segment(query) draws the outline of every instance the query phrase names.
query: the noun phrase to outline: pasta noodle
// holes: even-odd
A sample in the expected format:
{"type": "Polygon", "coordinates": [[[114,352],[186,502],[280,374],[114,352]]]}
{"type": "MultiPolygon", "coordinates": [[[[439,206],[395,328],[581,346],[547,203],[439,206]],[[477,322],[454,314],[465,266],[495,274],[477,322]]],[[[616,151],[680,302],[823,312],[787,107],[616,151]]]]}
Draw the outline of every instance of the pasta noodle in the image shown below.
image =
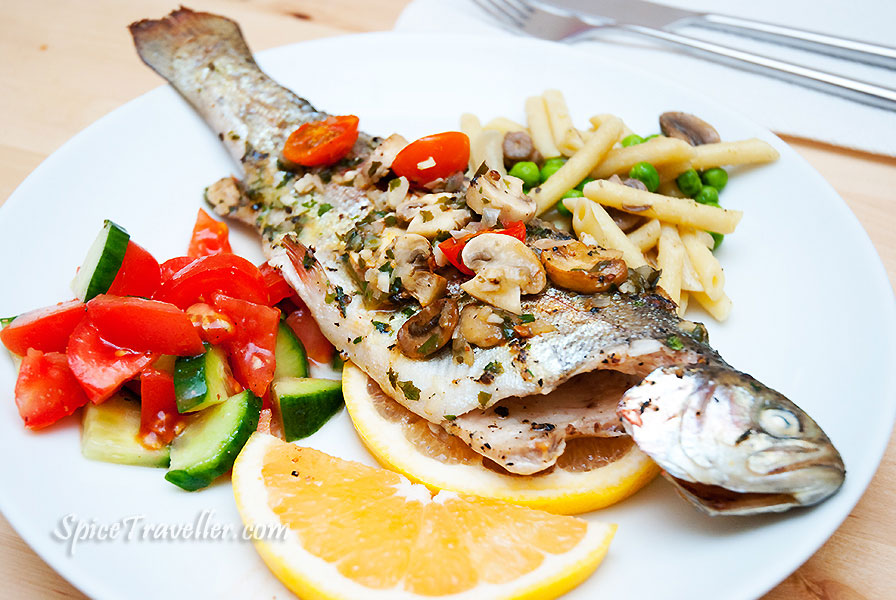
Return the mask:
{"type": "Polygon", "coordinates": [[[755,138],[732,142],[721,142],[702,145],[695,147],[695,155],[692,161],[692,167],[699,170],[726,165],[734,165],[753,164],[771,162],[779,158],[779,153],[770,144],[755,138]]]}
{"type": "Polygon", "coordinates": [[[573,156],[583,145],[577,129],[573,126],[567,105],[562,93],[557,90],[548,90],[543,93],[543,98],[548,120],[555,144],[564,156],[573,156]]]}
{"type": "Polygon", "coordinates": [[[715,319],[719,321],[723,321],[727,319],[730,313],[732,307],[732,303],[729,297],[723,291],[721,296],[716,300],[710,299],[705,293],[699,292],[691,292],[689,295],[715,319]]]}
{"type": "Polygon", "coordinates": [[[665,224],[661,226],[661,231],[657,247],[657,266],[661,271],[658,283],[667,294],[678,305],[680,301],[682,276],[685,249],[675,226],[665,224]]]}
{"type": "Polygon", "coordinates": [[[686,198],[674,198],[636,189],[623,185],[607,181],[598,180],[588,183],[584,189],[585,196],[601,204],[650,218],[655,218],[672,223],[725,234],[733,232],[742,216],[742,211],[725,209],[701,204],[686,198]]]}
{"type": "Polygon", "coordinates": [[[597,179],[607,178],[615,174],[622,176],[627,175],[632,166],[639,162],[648,162],[659,168],[662,164],[677,163],[692,160],[695,154],[695,148],[680,140],[661,136],[642,143],[626,147],[615,148],[607,154],[606,158],[591,172],[591,176],[597,179]]]}
{"type": "Polygon", "coordinates": [[[543,98],[539,96],[527,98],[525,105],[525,109],[530,136],[535,147],[542,156],[546,158],[557,157],[561,154],[554,142],[543,98]]]}
{"type": "Polygon", "coordinates": [[[503,140],[503,136],[500,132],[495,130],[483,129],[471,143],[471,160],[473,169],[478,169],[480,165],[484,162],[488,168],[496,170],[503,175],[507,174],[503,163],[503,151],[502,146],[503,140]]]}
{"type": "Polygon", "coordinates": [[[621,133],[621,122],[617,119],[608,119],[601,126],[589,139],[582,149],[574,155],[558,170],[539,187],[534,189],[530,195],[536,202],[538,215],[551,208],[564,193],[579,184],[618,140],[621,133]]]}
{"type": "Polygon", "coordinates": [[[627,236],[632,243],[640,249],[642,253],[647,251],[655,246],[659,240],[661,229],[660,221],[656,219],[652,219],[633,231],[629,232],[627,236]]]}
{"type": "Polygon", "coordinates": [[[527,129],[522,125],[510,119],[503,117],[498,117],[493,119],[481,128],[486,129],[495,130],[505,134],[509,132],[523,132],[527,129]]]}
{"type": "Polygon", "coordinates": [[[571,199],[568,203],[573,214],[572,222],[574,231],[580,238],[587,235],[593,238],[598,245],[619,250],[623,253],[623,258],[629,268],[636,268],[647,264],[640,250],[626,236],[602,206],[584,198],[578,199],[571,199]]]}
{"type": "Polygon", "coordinates": [[[718,261],[712,253],[702,242],[692,230],[682,230],[680,237],[692,265],[703,288],[703,292],[711,301],[718,301],[724,294],[723,288],[724,284],[724,273],[718,261]]]}
{"type": "Polygon", "coordinates": [[[460,128],[463,133],[466,134],[471,143],[471,150],[468,168],[473,171],[478,168],[479,164],[475,162],[475,157],[472,148],[474,142],[478,137],[482,129],[480,121],[478,117],[470,113],[463,113],[460,118],[460,128]]]}

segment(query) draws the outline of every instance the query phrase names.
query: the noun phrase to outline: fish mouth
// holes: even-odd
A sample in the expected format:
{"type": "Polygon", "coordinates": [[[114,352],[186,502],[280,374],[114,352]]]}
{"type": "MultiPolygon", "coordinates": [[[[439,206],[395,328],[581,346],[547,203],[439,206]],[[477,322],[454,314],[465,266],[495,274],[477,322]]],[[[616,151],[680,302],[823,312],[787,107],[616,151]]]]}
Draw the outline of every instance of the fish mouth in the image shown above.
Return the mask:
{"type": "Polygon", "coordinates": [[[687,481],[674,477],[663,471],[664,477],[674,485],[679,494],[703,512],[712,516],[723,515],[749,515],[770,512],[781,512],[803,504],[793,494],[785,493],[761,492],[739,492],[715,485],[687,481]]]}
{"type": "Polygon", "coordinates": [[[845,468],[841,457],[831,444],[818,445],[807,442],[799,443],[795,442],[790,444],[775,446],[756,452],[748,458],[747,465],[751,472],[761,476],[780,475],[818,469],[829,469],[845,473],[845,468]]]}

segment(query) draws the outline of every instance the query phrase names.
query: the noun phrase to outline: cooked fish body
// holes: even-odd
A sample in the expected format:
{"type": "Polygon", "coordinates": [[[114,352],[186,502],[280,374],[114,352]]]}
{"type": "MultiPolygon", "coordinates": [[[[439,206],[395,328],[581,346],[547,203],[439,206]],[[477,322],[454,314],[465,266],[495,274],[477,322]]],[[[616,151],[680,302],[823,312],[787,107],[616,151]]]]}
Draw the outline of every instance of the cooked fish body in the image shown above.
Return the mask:
{"type": "MultiPolygon", "coordinates": [[[[180,9],[162,20],[137,22],[130,27],[141,58],[171,83],[199,111],[243,168],[242,182],[228,177],[210,188],[207,197],[218,213],[247,222],[259,230],[272,265],[278,266],[311,311],[325,336],[343,353],[378,382],[383,391],[420,416],[464,434],[465,441],[486,439],[493,421],[480,413],[506,398],[543,408],[526,397],[548,394],[578,374],[611,369],[647,381],[625,394],[620,409],[628,430],[641,448],[655,457],[690,498],[712,511],[748,513],[816,502],[836,490],[843,478],[843,464],[827,438],[808,417],[782,396],[729,367],[705,341],[702,328],[680,319],[639,273],[640,285],[614,288],[624,290],[589,294],[573,292],[547,283],[543,290],[524,292],[519,306],[508,296],[500,300],[541,325],[535,334],[512,335],[510,343],[483,344],[460,355],[445,347],[422,360],[402,352],[397,334],[412,316],[402,311],[410,305],[368,303],[366,296],[378,281],[359,282],[357,270],[350,266],[353,239],[379,247],[414,239],[411,224],[423,232],[426,220],[399,214],[413,205],[392,206],[390,192],[373,184],[403,142],[396,135],[385,142],[362,133],[348,156],[332,167],[308,169],[284,168],[279,153],[289,133],[305,122],[323,119],[327,116],[259,71],[235,23],[222,17],[180,9]],[[807,427],[805,436],[774,436],[767,429],[786,414],[807,427]],[[716,502],[722,488],[734,491],[735,501],[716,502]],[[711,418],[689,407],[707,404],[712,396],[711,418]],[[655,410],[638,411],[648,399],[655,410]],[[396,215],[409,225],[398,228],[396,215]],[[759,410],[770,402],[777,409],[759,410]]],[[[504,467],[530,473],[552,465],[565,441],[556,435],[548,442],[508,430],[498,445],[525,460],[504,467]]],[[[535,255],[568,242],[568,237],[534,218],[526,224],[525,251],[535,255]]],[[[430,288],[448,293],[439,303],[456,311],[474,303],[472,287],[428,271],[430,288]]],[[[414,202],[446,205],[442,217],[459,225],[473,219],[464,201],[465,185],[414,202]]],[[[584,420],[566,414],[563,437],[582,434],[584,420]]],[[[424,308],[432,303],[416,297],[424,308]]],[[[471,445],[479,452],[485,443],[471,445]]]]}
{"type": "Polygon", "coordinates": [[[618,406],[623,425],[640,449],[656,461],[683,495],[710,514],[748,514],[771,511],[782,511],[794,506],[815,504],[831,495],[842,485],[845,475],[844,463],[828,437],[808,415],[785,397],[749,376],[724,366],[660,367],[626,393],[618,406]]]}
{"type": "MultiPolygon", "coordinates": [[[[345,237],[361,218],[371,214],[375,190],[361,190],[351,185],[349,165],[362,163],[380,140],[361,134],[346,165],[337,169],[307,169],[310,185],[277,162],[287,134],[304,122],[326,117],[309,103],[272,81],[258,69],[235,23],[221,17],[179,9],[163,20],[138,22],[131,27],[140,56],[182,94],[198,110],[244,168],[243,188],[215,206],[217,211],[253,224],[264,238],[271,263],[280,267],[318,322],[325,336],[403,405],[433,422],[490,406],[503,398],[548,393],[574,375],[601,368],[645,375],[660,365],[719,361],[717,354],[707,345],[693,339],[659,296],[622,294],[584,295],[553,287],[536,296],[523,296],[522,310],[554,328],[522,342],[477,349],[471,364],[460,363],[446,350],[426,360],[409,359],[396,345],[396,333],[409,317],[397,310],[370,310],[362,300],[362,291],[347,266],[345,237]],[[303,247],[312,248],[314,260],[306,261],[303,247]]],[[[562,235],[547,225],[532,220],[528,228],[528,244],[562,235]]],[[[464,295],[455,284],[454,295],[464,295]]]]}

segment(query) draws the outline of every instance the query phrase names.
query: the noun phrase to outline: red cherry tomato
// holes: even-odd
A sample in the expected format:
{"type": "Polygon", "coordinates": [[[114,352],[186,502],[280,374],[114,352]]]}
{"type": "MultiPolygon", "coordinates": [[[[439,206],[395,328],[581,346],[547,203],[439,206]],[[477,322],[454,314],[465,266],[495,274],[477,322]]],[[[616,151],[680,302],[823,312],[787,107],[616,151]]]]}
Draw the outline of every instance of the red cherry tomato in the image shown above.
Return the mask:
{"type": "Polygon", "coordinates": [[[392,169],[396,175],[406,177],[409,181],[418,185],[423,185],[440,178],[446,178],[455,172],[465,170],[468,164],[470,152],[470,144],[469,139],[463,132],[450,131],[423,137],[413,142],[400,151],[392,163],[392,169]]]}
{"type": "Polygon", "coordinates": [[[45,427],[70,414],[88,402],[88,398],[69,367],[66,355],[58,352],[43,352],[32,348],[27,350],[19,370],[15,388],[15,402],[26,427],[33,429],[45,427]]]}
{"type": "Polygon", "coordinates": [[[358,136],[358,117],[353,115],[345,116],[331,116],[321,121],[316,121],[303,124],[288,137],[283,149],[283,155],[286,160],[296,164],[308,167],[331,165],[347,155],[352,148],[358,136]]]}
{"type": "Polygon", "coordinates": [[[304,347],[309,358],[319,363],[328,364],[332,362],[335,351],[334,347],[322,333],[317,323],[311,315],[306,306],[302,304],[285,318],[287,324],[299,339],[304,347]]]}
{"type": "Polygon", "coordinates": [[[69,340],[66,354],[71,371],[93,403],[98,404],[112,396],[124,382],[134,377],[144,368],[157,359],[159,355],[147,352],[138,352],[118,347],[103,339],[97,329],[87,317],[74,330],[69,340]]]}
{"type": "Polygon", "coordinates": [[[150,367],[146,367],[140,377],[141,415],[141,421],[139,433],[144,445],[150,448],[159,448],[169,444],[177,432],[181,421],[180,416],[177,410],[173,377],[170,373],[150,367]]]}
{"type": "Polygon", "coordinates": [[[0,340],[10,352],[23,357],[30,347],[44,352],[64,352],[71,333],[84,317],[86,305],[80,301],[74,300],[24,313],[11,321],[9,325],[0,332],[0,340]]]}
{"type": "Polygon", "coordinates": [[[449,262],[459,270],[466,275],[473,276],[474,272],[463,263],[461,255],[466,244],[473,238],[484,233],[493,233],[509,235],[518,239],[521,241],[525,241],[526,232],[525,225],[520,221],[508,223],[504,229],[491,229],[469,234],[460,238],[450,238],[440,243],[439,248],[449,262]]]}
{"type": "Polygon", "coordinates": [[[186,312],[203,341],[216,345],[221,344],[232,339],[236,332],[236,325],[231,319],[207,303],[197,303],[189,307],[186,312]]]}
{"type": "Polygon", "coordinates": [[[233,253],[229,241],[229,229],[226,223],[213,219],[200,207],[188,249],[188,257],[195,258],[223,253],[233,253]]]}
{"type": "Polygon", "coordinates": [[[263,276],[269,297],[268,303],[271,307],[284,299],[293,297],[296,294],[294,290],[281,274],[280,270],[271,266],[266,262],[259,265],[259,269],[263,276]]]}
{"type": "Polygon", "coordinates": [[[182,269],[196,260],[186,256],[182,256],[170,259],[160,264],[161,278],[161,282],[164,283],[172,279],[175,274],[182,269]]]}
{"type": "Polygon", "coordinates": [[[264,395],[273,379],[275,367],[275,352],[280,313],[277,309],[215,293],[213,297],[213,305],[236,324],[236,333],[232,339],[222,344],[229,356],[235,377],[240,384],[260,397],[264,395]]]}
{"type": "Polygon", "coordinates": [[[196,302],[209,302],[215,293],[219,292],[230,297],[264,305],[268,303],[268,295],[263,276],[257,267],[249,261],[234,254],[218,254],[197,259],[178,270],[168,279],[164,281],[153,298],[160,301],[169,302],[184,310],[196,302]]]}
{"type": "Polygon", "coordinates": [[[161,280],[160,265],[150,253],[133,241],[129,241],[121,266],[107,293],[111,295],[149,297],[158,289],[161,280]]]}
{"type": "Polygon", "coordinates": [[[117,346],[131,350],[183,356],[200,354],[204,352],[204,346],[189,316],[173,304],[140,298],[111,296],[100,294],[87,303],[87,313],[89,318],[105,340],[117,346]]]}

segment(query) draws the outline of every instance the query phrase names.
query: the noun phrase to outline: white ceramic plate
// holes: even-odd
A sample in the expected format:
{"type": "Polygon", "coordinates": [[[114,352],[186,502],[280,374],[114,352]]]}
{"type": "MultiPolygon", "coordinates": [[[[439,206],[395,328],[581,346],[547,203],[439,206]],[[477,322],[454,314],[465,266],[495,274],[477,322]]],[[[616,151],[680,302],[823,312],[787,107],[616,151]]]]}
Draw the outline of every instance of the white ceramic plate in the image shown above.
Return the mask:
{"type": "MultiPolygon", "coordinates": [[[[485,119],[500,115],[522,120],[524,98],[548,88],[563,89],[577,123],[601,111],[621,115],[632,129],[645,135],[657,131],[657,115],[667,110],[688,110],[714,124],[726,140],[761,137],[781,151],[777,164],[736,173],[722,197],[725,206],[746,211],[737,233],[728,237],[719,252],[735,308],[727,324],[708,323],[712,342],[728,361],[789,396],[817,420],[843,454],[849,472],[843,490],[820,506],[775,517],[711,518],[698,514],[659,479],[626,503],[587,517],[620,523],[608,557],[595,574],[567,597],[730,599],[755,598],[790,574],[834,532],[865,490],[882,455],[896,413],[894,299],[881,263],[859,224],[830,186],[788,147],[764,129],[673,84],[562,46],[521,39],[375,34],[314,41],[263,52],[259,63],[274,77],[331,114],[359,114],[363,129],[379,135],[399,131],[409,137],[456,128],[460,112],[471,111],[485,119]]],[[[290,598],[247,542],[211,540],[212,526],[240,527],[228,481],[200,492],[187,494],[162,480],[164,471],[91,462],[81,457],[75,419],[38,433],[25,432],[13,402],[14,369],[9,359],[0,360],[0,507],[11,523],[47,562],[88,595],[97,598],[290,598]],[[123,527],[114,540],[62,542],[51,534],[73,532],[74,524],[123,527]],[[160,526],[197,524],[201,532],[184,541],[154,540],[160,526]]],[[[68,283],[105,218],[117,221],[160,260],[183,253],[206,185],[237,170],[216,139],[182,99],[164,87],[123,106],[79,134],[41,165],[0,210],[0,261],[4,282],[0,315],[9,315],[70,298],[68,283]]],[[[373,464],[343,413],[307,442],[333,454],[373,464]]],[[[257,241],[250,231],[234,226],[233,248],[251,260],[262,260],[257,241]]]]}

